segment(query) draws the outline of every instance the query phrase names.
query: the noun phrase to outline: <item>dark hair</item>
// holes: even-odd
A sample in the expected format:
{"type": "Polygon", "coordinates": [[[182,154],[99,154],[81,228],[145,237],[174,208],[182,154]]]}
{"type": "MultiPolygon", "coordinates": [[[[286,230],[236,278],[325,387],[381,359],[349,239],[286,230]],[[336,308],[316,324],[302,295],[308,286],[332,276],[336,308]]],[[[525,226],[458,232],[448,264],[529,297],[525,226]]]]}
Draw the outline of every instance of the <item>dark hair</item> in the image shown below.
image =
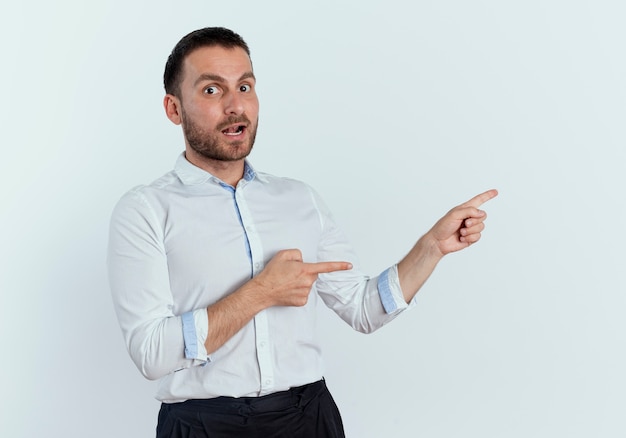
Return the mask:
{"type": "Polygon", "coordinates": [[[228,29],[221,27],[208,27],[191,32],[183,37],[176,45],[169,56],[166,63],[164,73],[164,86],[166,93],[180,97],[179,89],[182,78],[182,70],[185,57],[194,50],[202,47],[219,46],[226,48],[242,48],[250,57],[250,51],[247,44],[240,35],[228,29]]]}

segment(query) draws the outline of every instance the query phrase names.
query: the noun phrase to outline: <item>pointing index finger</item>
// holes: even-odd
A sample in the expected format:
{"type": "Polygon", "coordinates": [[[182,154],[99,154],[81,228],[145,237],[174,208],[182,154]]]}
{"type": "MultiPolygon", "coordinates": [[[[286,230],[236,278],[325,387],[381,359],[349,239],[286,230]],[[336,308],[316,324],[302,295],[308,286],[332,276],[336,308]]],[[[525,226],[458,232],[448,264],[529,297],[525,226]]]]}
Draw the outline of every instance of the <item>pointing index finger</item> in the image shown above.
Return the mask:
{"type": "Polygon", "coordinates": [[[332,261],[334,262],[326,262],[308,263],[306,264],[309,269],[311,273],[319,274],[352,269],[352,264],[348,262],[332,261]]]}
{"type": "Polygon", "coordinates": [[[498,191],[495,189],[491,189],[476,196],[471,199],[462,205],[465,206],[473,207],[477,208],[486,202],[492,199],[498,195],[498,191]]]}

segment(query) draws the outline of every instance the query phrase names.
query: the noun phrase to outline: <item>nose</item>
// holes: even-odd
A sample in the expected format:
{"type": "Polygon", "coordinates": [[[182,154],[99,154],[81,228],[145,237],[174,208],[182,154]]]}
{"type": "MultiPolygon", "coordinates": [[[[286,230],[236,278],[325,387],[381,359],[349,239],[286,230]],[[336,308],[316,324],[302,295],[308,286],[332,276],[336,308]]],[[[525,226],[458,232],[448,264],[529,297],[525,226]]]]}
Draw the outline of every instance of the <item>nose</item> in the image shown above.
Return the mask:
{"type": "Polygon", "coordinates": [[[244,110],[243,100],[241,96],[236,92],[229,92],[225,98],[224,110],[227,115],[239,115],[243,114],[244,110]]]}

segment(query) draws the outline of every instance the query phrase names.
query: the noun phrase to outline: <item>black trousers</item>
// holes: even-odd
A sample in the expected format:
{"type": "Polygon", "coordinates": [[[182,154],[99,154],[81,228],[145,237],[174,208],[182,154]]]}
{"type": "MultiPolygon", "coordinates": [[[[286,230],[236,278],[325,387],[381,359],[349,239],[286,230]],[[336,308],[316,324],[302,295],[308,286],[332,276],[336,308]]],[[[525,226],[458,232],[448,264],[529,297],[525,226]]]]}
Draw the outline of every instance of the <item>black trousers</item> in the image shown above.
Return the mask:
{"type": "Polygon", "coordinates": [[[345,438],[341,416],[324,380],[261,397],[244,397],[240,398],[224,397],[188,400],[184,402],[170,404],[162,403],[158,418],[156,438],[345,438]]]}

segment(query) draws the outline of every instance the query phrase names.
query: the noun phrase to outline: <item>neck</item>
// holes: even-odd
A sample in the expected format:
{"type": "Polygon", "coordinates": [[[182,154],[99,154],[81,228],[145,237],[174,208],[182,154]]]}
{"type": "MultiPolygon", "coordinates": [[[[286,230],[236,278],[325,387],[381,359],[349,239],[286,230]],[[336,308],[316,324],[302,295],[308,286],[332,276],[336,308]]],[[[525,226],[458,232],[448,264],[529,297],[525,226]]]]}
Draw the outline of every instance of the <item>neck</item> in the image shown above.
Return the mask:
{"type": "Polygon", "coordinates": [[[192,164],[210,173],[224,182],[236,188],[237,183],[243,178],[244,168],[244,159],[233,161],[225,161],[210,159],[199,154],[192,150],[186,150],[185,155],[186,159],[192,164]]]}

